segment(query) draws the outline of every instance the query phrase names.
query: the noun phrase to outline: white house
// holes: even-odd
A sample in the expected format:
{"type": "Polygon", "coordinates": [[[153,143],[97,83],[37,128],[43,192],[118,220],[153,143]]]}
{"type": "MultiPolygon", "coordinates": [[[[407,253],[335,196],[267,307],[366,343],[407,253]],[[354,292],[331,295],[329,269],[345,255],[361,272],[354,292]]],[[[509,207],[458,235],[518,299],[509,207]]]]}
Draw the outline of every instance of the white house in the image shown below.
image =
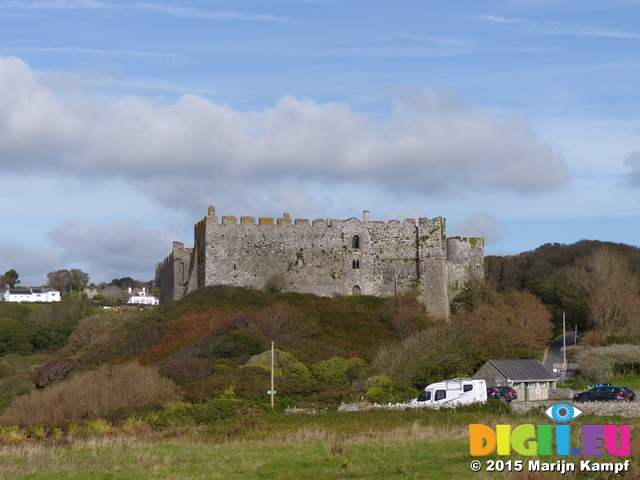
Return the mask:
{"type": "Polygon", "coordinates": [[[127,302],[127,304],[154,305],[159,305],[159,299],[154,296],[149,294],[144,287],[142,289],[136,288],[132,289],[130,288],[128,289],[129,295],[127,302]]]}
{"type": "Polygon", "coordinates": [[[38,288],[16,289],[8,288],[4,290],[3,300],[10,302],[39,302],[43,303],[56,302],[61,300],[61,295],[59,291],[49,288],[38,288]]]}

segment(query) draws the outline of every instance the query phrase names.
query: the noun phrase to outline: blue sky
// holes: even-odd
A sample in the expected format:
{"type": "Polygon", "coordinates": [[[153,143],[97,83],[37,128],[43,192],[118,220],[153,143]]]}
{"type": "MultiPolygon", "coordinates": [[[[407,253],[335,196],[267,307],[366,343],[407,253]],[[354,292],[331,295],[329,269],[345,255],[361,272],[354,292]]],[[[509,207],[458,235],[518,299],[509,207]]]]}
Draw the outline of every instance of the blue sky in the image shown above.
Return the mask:
{"type": "Polygon", "coordinates": [[[363,209],[379,220],[444,216],[449,235],[484,235],[487,254],[516,254],[552,242],[567,243],[589,239],[640,245],[640,33],[640,0],[580,1],[535,0],[386,2],[299,0],[146,2],[94,0],[0,1],[0,242],[0,273],[15,267],[24,285],[45,283],[47,272],[63,268],[83,268],[96,283],[126,276],[152,280],[156,263],[169,254],[173,239],[191,243],[193,226],[213,204],[219,215],[279,216],[286,211],[294,218],[361,218],[363,209]]]}

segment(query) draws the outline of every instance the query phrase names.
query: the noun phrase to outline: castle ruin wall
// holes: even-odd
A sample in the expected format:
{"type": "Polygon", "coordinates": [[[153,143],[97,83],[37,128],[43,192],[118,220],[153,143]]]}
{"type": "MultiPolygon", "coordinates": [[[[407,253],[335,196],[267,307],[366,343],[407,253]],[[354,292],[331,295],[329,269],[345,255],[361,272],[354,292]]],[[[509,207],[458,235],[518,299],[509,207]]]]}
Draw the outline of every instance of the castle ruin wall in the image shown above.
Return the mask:
{"type": "MultiPolygon", "coordinates": [[[[287,213],[282,218],[260,217],[256,225],[255,217],[241,216],[239,224],[236,216],[223,216],[221,223],[210,206],[209,214],[194,226],[194,246],[186,282],[182,287],[183,294],[199,287],[220,284],[249,287],[261,289],[269,282],[277,282],[283,290],[327,296],[362,294],[380,296],[387,296],[415,290],[420,299],[433,314],[440,317],[449,317],[449,286],[452,278],[461,279],[466,275],[482,275],[482,247],[468,251],[454,242],[454,262],[480,261],[480,265],[467,266],[449,261],[447,254],[448,243],[443,217],[385,221],[370,221],[369,212],[365,211],[363,219],[317,219],[310,223],[307,219],[292,220],[287,213]],[[453,274],[449,275],[449,265],[455,265],[453,274]],[[465,271],[457,272],[458,265],[465,271]]],[[[158,265],[158,280],[170,282],[169,267],[158,265]]],[[[182,252],[174,243],[173,264],[175,270],[177,256],[184,258],[187,248],[182,252]]],[[[163,291],[175,293],[174,299],[181,298],[178,287],[163,287],[163,291]]],[[[185,275],[175,272],[173,281],[184,280],[185,275]]]]}

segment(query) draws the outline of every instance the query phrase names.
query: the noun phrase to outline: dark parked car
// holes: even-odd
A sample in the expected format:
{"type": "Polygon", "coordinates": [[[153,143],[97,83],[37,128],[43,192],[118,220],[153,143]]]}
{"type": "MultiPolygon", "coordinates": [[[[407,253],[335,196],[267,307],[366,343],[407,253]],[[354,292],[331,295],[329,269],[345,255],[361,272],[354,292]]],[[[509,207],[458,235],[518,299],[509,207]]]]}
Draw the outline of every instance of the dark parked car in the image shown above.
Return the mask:
{"type": "Polygon", "coordinates": [[[504,401],[510,402],[518,398],[516,391],[512,387],[504,386],[493,386],[489,388],[494,388],[497,392],[498,396],[494,398],[504,401]]]}
{"type": "Polygon", "coordinates": [[[635,401],[636,399],[636,395],[634,391],[629,387],[621,386],[623,387],[618,387],[628,392],[628,397],[629,401],[635,401]]]}
{"type": "Polygon", "coordinates": [[[604,402],[615,401],[630,401],[630,394],[622,387],[612,387],[597,387],[585,392],[580,393],[575,395],[573,399],[574,402],[583,402],[600,401],[604,402]]]}
{"type": "Polygon", "coordinates": [[[500,398],[500,394],[496,388],[494,387],[487,387],[487,398],[490,399],[498,399],[500,398]]]}

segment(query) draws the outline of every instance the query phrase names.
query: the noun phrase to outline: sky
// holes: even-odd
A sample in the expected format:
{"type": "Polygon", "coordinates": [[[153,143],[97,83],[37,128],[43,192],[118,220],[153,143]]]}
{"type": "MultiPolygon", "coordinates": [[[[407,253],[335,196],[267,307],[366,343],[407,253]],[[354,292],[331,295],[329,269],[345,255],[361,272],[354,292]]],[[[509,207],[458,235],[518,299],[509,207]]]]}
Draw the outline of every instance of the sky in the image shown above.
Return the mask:
{"type": "Polygon", "coordinates": [[[145,281],[154,279],[155,265],[169,255],[174,240],[193,245],[193,227],[214,204],[217,215],[280,216],[286,211],[294,218],[359,218],[369,209],[372,220],[446,217],[448,235],[483,235],[486,255],[510,255],[532,250],[546,243],[573,243],[583,239],[640,244],[640,0],[457,0],[453,1],[269,0],[200,1],[0,0],[0,273],[15,268],[23,286],[43,285],[48,272],[65,268],[82,268],[95,284],[126,276],[145,281]]]}

